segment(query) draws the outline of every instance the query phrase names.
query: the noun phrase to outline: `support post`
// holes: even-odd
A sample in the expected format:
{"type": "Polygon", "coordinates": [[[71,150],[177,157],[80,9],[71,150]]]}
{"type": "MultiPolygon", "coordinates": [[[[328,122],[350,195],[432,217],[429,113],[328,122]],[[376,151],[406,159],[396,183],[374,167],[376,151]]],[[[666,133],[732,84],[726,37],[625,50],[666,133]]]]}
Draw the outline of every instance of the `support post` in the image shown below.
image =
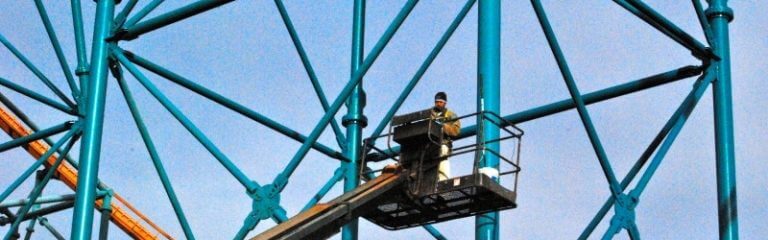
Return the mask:
{"type": "MultiPolygon", "coordinates": [[[[478,8],[478,62],[477,69],[478,93],[477,105],[478,111],[488,111],[498,114],[500,110],[500,12],[501,3],[497,0],[480,0],[478,8]]],[[[475,239],[490,240],[499,239],[499,215],[497,211],[476,216],[476,222],[475,239]]],[[[477,125],[482,128],[482,134],[478,134],[477,142],[480,143],[498,138],[500,134],[499,127],[479,115],[477,125]]],[[[478,167],[492,169],[498,173],[499,157],[485,151],[478,167]]],[[[485,148],[499,153],[499,142],[484,144],[485,148]]],[[[494,179],[498,182],[498,176],[494,179]]]]}
{"type": "Polygon", "coordinates": [[[100,225],[99,236],[99,240],[108,240],[109,221],[111,217],[112,209],[112,205],[111,201],[113,196],[113,190],[107,190],[107,194],[103,199],[102,207],[100,211],[101,213],[100,225]]]}
{"type": "Polygon", "coordinates": [[[70,239],[77,240],[91,239],[91,234],[98,175],[98,166],[101,147],[101,141],[103,125],[103,118],[105,103],[107,76],[108,69],[107,58],[109,46],[106,39],[109,35],[114,12],[115,0],[99,0],[97,4],[90,71],[91,75],[86,95],[88,100],[85,112],[85,124],[81,146],[76,198],[74,206],[71,235],[70,239]]]}
{"type": "MultiPolygon", "coordinates": [[[[363,80],[360,80],[355,87],[347,100],[346,104],[348,112],[343,118],[342,124],[346,129],[346,146],[344,149],[344,154],[350,162],[343,162],[342,167],[344,170],[344,192],[349,192],[354,190],[359,184],[359,170],[358,162],[360,161],[362,141],[362,130],[367,124],[367,119],[363,114],[363,110],[365,106],[365,94],[363,88],[363,80]]],[[[365,0],[355,0],[353,8],[353,21],[350,77],[354,78],[357,71],[361,68],[364,58],[364,40],[365,18],[365,0]]],[[[354,219],[342,228],[342,240],[354,240],[358,239],[358,219],[354,219]]]]}
{"type": "Polygon", "coordinates": [[[77,66],[74,73],[78,76],[80,87],[80,95],[77,96],[78,100],[78,112],[81,117],[85,115],[85,107],[87,104],[87,85],[89,73],[89,69],[87,61],[87,55],[85,45],[83,24],[80,0],[71,0],[71,6],[75,39],[77,62],[77,66]]]}
{"type": "Polygon", "coordinates": [[[728,24],[733,18],[733,12],[727,5],[727,0],[710,0],[706,14],[713,33],[714,43],[713,47],[714,53],[721,58],[713,63],[717,68],[717,78],[713,85],[715,135],[716,155],[717,183],[720,239],[738,239],[737,199],[736,195],[734,142],[733,127],[729,42],[729,33],[728,24]]]}

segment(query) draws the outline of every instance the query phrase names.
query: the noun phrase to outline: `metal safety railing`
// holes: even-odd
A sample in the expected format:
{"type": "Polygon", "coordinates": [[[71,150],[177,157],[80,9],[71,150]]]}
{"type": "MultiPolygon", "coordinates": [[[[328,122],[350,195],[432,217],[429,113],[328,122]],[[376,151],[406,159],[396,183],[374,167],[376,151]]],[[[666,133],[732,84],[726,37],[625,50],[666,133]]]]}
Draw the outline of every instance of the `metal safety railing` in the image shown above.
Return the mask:
{"type": "MultiPolygon", "coordinates": [[[[446,158],[472,153],[477,153],[473,159],[473,165],[472,174],[479,174],[479,163],[488,156],[487,153],[496,157],[511,166],[510,170],[498,172],[499,177],[513,174],[514,176],[512,191],[516,191],[518,184],[518,174],[521,170],[520,163],[520,153],[524,131],[509,121],[503,118],[499,114],[488,111],[481,111],[461,116],[454,119],[447,120],[441,119],[443,124],[451,122],[474,117],[478,117],[483,119],[499,128],[504,135],[499,138],[476,142],[452,148],[451,153],[441,157],[446,158]],[[512,148],[509,154],[504,154],[500,151],[493,150],[488,147],[488,144],[506,142],[513,141],[512,148]]],[[[375,142],[373,138],[364,139],[364,151],[372,150],[377,152],[396,162],[400,162],[399,155],[393,154],[392,138],[394,134],[392,125],[390,125],[388,133],[380,135],[376,138],[387,138],[385,150],[370,143],[375,142]]],[[[383,171],[383,169],[370,169],[367,165],[364,157],[360,161],[361,167],[360,175],[364,178],[369,177],[373,174],[383,171]]],[[[477,134],[482,138],[483,132],[483,128],[479,127],[477,134]]],[[[430,138],[430,140],[435,144],[435,140],[430,138]]]]}

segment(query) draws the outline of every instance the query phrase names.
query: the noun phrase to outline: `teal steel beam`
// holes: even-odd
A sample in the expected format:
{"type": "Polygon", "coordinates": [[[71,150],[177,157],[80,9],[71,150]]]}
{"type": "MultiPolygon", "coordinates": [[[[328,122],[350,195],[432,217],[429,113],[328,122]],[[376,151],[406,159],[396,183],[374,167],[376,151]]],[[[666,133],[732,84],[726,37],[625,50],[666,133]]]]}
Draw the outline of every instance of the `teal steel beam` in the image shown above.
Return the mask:
{"type": "Polygon", "coordinates": [[[18,85],[11,81],[0,77],[0,85],[1,85],[17,92],[23,95],[38,101],[44,104],[61,111],[65,113],[76,115],[76,111],[71,107],[64,104],[58,102],[42,95],[36,92],[18,85]]]}
{"type": "Polygon", "coordinates": [[[131,40],[136,38],[143,34],[150,32],[157,29],[209,10],[234,1],[235,0],[201,0],[196,2],[145,21],[137,23],[133,26],[117,33],[115,37],[122,40],[131,40]]]}
{"type": "Polygon", "coordinates": [[[39,221],[40,225],[44,226],[57,240],[65,240],[65,238],[48,222],[47,218],[43,217],[39,217],[39,221]]]}
{"type": "Polygon", "coordinates": [[[238,231],[233,239],[236,240],[244,240],[247,235],[261,220],[262,219],[253,219],[253,222],[246,222],[238,231]]]}
{"type": "MultiPolygon", "coordinates": [[[[245,238],[247,234],[255,228],[259,223],[262,219],[256,216],[257,212],[252,211],[246,218],[242,227],[238,231],[233,239],[240,240],[245,238]]],[[[272,210],[271,217],[275,222],[279,224],[288,220],[287,216],[285,214],[285,210],[278,206],[272,210]]]]}
{"type": "MultiPolygon", "coordinates": [[[[363,111],[365,107],[366,98],[363,86],[364,81],[361,79],[352,90],[346,103],[347,113],[343,118],[342,123],[346,128],[346,145],[344,149],[345,156],[351,161],[345,163],[341,163],[341,167],[345,169],[344,174],[344,178],[343,191],[346,193],[354,190],[360,184],[359,173],[359,168],[360,158],[362,154],[362,129],[367,126],[367,119],[364,115],[363,111]]],[[[353,14],[350,78],[354,78],[356,72],[360,69],[364,59],[365,14],[366,0],[355,0],[353,4],[353,14]]],[[[341,228],[342,240],[358,240],[358,224],[359,218],[354,218],[341,228]]]]}
{"type": "Polygon", "coordinates": [[[636,9],[656,23],[657,24],[650,24],[655,27],[674,40],[683,46],[692,51],[693,55],[702,60],[709,59],[716,59],[717,57],[710,49],[677,26],[673,23],[644,3],[639,0],[616,0],[619,1],[625,1],[631,5],[636,9]]]}
{"type": "MultiPolygon", "coordinates": [[[[688,95],[683,102],[665,124],[646,149],[625,176],[620,183],[622,191],[626,189],[650,158],[662,142],[669,134],[675,125],[676,122],[686,110],[684,109],[689,106],[691,99],[694,99],[695,94],[700,88],[708,86],[702,83],[701,77],[694,86],[695,86],[688,95]]],[[[601,208],[582,232],[578,239],[581,240],[586,240],[605,216],[613,205],[615,201],[614,196],[609,196],[601,208]]],[[[711,79],[706,81],[711,83],[711,79]]]]}
{"type": "Polygon", "coordinates": [[[97,4],[95,23],[93,34],[90,74],[86,95],[88,100],[85,112],[85,123],[80,152],[80,166],[78,170],[77,193],[73,214],[71,240],[85,240],[91,238],[91,234],[93,219],[94,204],[97,186],[102,133],[107,85],[107,71],[108,43],[106,39],[109,35],[114,12],[115,0],[99,0],[97,4]]]}
{"type": "MultiPolygon", "coordinates": [[[[87,52],[85,44],[84,32],[80,0],[71,0],[71,6],[73,19],[73,23],[76,46],[76,53],[78,61],[77,60],[78,64],[76,72],[79,76],[81,72],[87,72],[87,52]]],[[[81,81],[81,87],[87,86],[81,81]]]]}
{"type": "Polygon", "coordinates": [[[117,74],[117,81],[125,99],[138,130],[140,134],[162,184],[176,215],[177,219],[181,226],[187,239],[195,239],[185,215],[182,209],[172,185],[155,146],[145,123],[135,102],[132,94],[128,86],[123,77],[122,73],[117,74]]]}
{"type": "Polygon", "coordinates": [[[443,235],[435,228],[431,225],[427,224],[429,225],[424,225],[423,228],[427,230],[436,240],[447,240],[447,238],[443,235]]]}
{"type": "Polygon", "coordinates": [[[112,205],[111,201],[112,201],[113,194],[112,190],[108,190],[108,194],[104,197],[102,206],[100,210],[101,214],[99,234],[99,240],[108,240],[109,221],[111,217],[112,209],[112,205]]]}
{"type": "MultiPolygon", "coordinates": [[[[24,114],[17,106],[1,93],[0,94],[0,102],[12,113],[25,125],[30,128],[33,132],[39,131],[39,127],[24,114]]],[[[78,169],[79,165],[77,161],[73,160],[69,155],[65,155],[65,159],[70,165],[76,169],[78,169]]],[[[49,145],[54,145],[54,141],[49,138],[43,138],[42,140],[49,145]]],[[[102,190],[108,188],[106,185],[99,181],[96,182],[98,183],[97,187],[102,190]]],[[[61,149],[57,149],[57,153],[61,154],[61,149]]]]}
{"type": "Polygon", "coordinates": [[[257,183],[253,181],[244,173],[222,152],[209,140],[205,134],[201,131],[153,84],[149,81],[147,77],[140,72],[138,68],[132,63],[118,50],[114,48],[113,52],[118,61],[127,68],[130,73],[170,112],[223,166],[226,169],[249,191],[254,191],[260,187],[257,183]]]}
{"type": "Polygon", "coordinates": [[[36,7],[43,23],[50,41],[53,46],[55,53],[71,91],[72,96],[75,100],[75,103],[79,101],[78,97],[80,93],[71,71],[64,55],[59,41],[56,35],[45,8],[41,0],[35,0],[36,7]]]}
{"type": "Polygon", "coordinates": [[[705,81],[697,82],[698,86],[694,86],[695,90],[691,99],[686,99],[686,102],[680,107],[683,111],[682,115],[676,119],[673,127],[655,155],[653,159],[636,185],[634,189],[630,191],[630,196],[639,197],[644,190],[666,154],[679,133],[682,129],[686,121],[694,109],[704,92],[707,88],[714,77],[713,74],[706,74],[704,77],[705,81]]]}
{"type": "MultiPolygon", "coordinates": [[[[27,240],[31,239],[31,237],[34,231],[34,228],[37,222],[38,218],[31,218],[26,229],[26,233],[24,239],[27,240]]],[[[32,203],[31,211],[34,211],[39,209],[40,208],[40,204],[36,202],[35,200],[33,205],[32,203]]],[[[41,171],[38,171],[38,173],[35,180],[36,180],[36,185],[40,183],[41,177],[41,171]]],[[[34,202],[32,201],[31,201],[29,202],[34,202]]]]}
{"type": "MultiPolygon", "coordinates": [[[[217,93],[210,90],[166,69],[139,56],[127,51],[121,52],[131,61],[144,68],[169,80],[217,103],[238,113],[264,125],[282,134],[302,143],[306,142],[307,137],[242,105],[217,93]]],[[[332,149],[320,143],[313,143],[312,148],[332,158],[344,161],[348,161],[343,154],[332,149]]]]}
{"type": "Polygon", "coordinates": [[[475,4],[476,0],[468,0],[459,13],[453,20],[448,28],[443,34],[440,39],[409,82],[390,108],[372,134],[367,140],[366,144],[370,145],[374,145],[377,138],[378,138],[389,123],[391,119],[399,109],[431,65],[460,24],[475,4]]]}
{"type": "Polygon", "coordinates": [[[301,161],[307,154],[311,145],[316,142],[320,135],[333,117],[352,92],[356,86],[362,79],[365,74],[370,68],[387,44],[388,43],[418,2],[417,0],[409,0],[401,10],[368,55],[363,63],[362,67],[356,72],[352,78],[341,91],[339,95],[329,109],[320,120],[314,128],[308,138],[300,148],[282,172],[275,178],[274,183],[278,183],[278,191],[282,191],[288,179],[298,166],[301,161]]]}
{"type": "Polygon", "coordinates": [[[110,238],[108,238],[109,226],[109,222],[111,217],[111,213],[112,213],[111,209],[107,210],[108,209],[102,209],[101,212],[101,216],[99,228],[99,240],[106,240],[110,238]]]}
{"type": "MultiPolygon", "coordinates": [[[[309,77],[313,87],[324,111],[328,111],[328,103],[327,98],[321,86],[305,50],[302,44],[284,5],[282,0],[274,0],[275,3],[279,11],[281,17],[288,31],[292,41],[301,59],[301,61],[309,77]]],[[[334,117],[331,121],[332,129],[335,135],[338,144],[340,148],[344,149],[346,140],[335,118],[334,117]]]]}
{"type": "Polygon", "coordinates": [[[65,143],[75,134],[75,129],[71,129],[47,151],[33,164],[28,168],[13,182],[0,194],[0,202],[2,202],[20,185],[42,165],[47,162],[50,157],[65,143]]]}
{"type": "Polygon", "coordinates": [[[127,18],[127,17],[134,8],[138,2],[138,0],[129,0],[128,2],[120,13],[116,15],[113,26],[113,30],[115,30],[118,28],[122,27],[122,26],[125,22],[127,18]]]}
{"type": "MultiPolygon", "coordinates": [[[[25,240],[30,240],[32,235],[34,232],[35,231],[34,228],[37,222],[37,218],[35,218],[30,220],[26,229],[26,233],[24,239],[25,240]]],[[[33,205],[33,210],[34,212],[35,208],[39,208],[39,205],[35,205],[34,207],[33,205]]]]}
{"type": "MultiPolygon", "coordinates": [[[[672,145],[690,115],[712,79],[711,75],[706,75],[702,77],[706,80],[697,82],[698,85],[694,86],[695,90],[693,97],[689,97],[680,108],[683,109],[683,113],[675,120],[674,125],[646,170],[636,185],[634,189],[629,192],[629,198],[637,201],[653,175],[658,168],[661,162],[672,145]]],[[[631,239],[639,239],[639,237],[633,237],[635,236],[639,236],[636,225],[633,222],[627,230],[630,235],[631,239]]],[[[611,225],[615,225],[618,223],[611,220],[611,225]]],[[[606,231],[606,235],[611,233],[606,231]]]]}
{"type": "Polygon", "coordinates": [[[737,205],[734,142],[732,105],[729,39],[729,23],[733,18],[733,10],[727,6],[727,0],[710,0],[706,14],[713,32],[713,50],[721,59],[712,63],[717,67],[717,79],[714,83],[713,90],[716,160],[718,204],[720,239],[738,239],[738,228],[737,205]]]}
{"type": "MultiPolygon", "coordinates": [[[[85,116],[85,111],[87,103],[87,96],[84,95],[89,91],[87,91],[89,71],[85,44],[84,33],[80,0],[71,0],[71,6],[75,39],[77,62],[75,73],[78,77],[80,88],[80,95],[76,97],[78,100],[78,112],[80,116],[85,116]]],[[[66,159],[69,161],[72,159],[68,158],[66,159]]]]}
{"type": "MultiPolygon", "coordinates": [[[[478,35],[477,58],[477,112],[483,112],[487,111],[498,114],[500,113],[500,77],[501,13],[501,2],[497,0],[479,0],[478,9],[478,35]]],[[[475,216],[475,239],[490,240],[499,240],[499,212],[491,212],[475,216]]],[[[499,141],[482,145],[482,157],[479,161],[479,168],[492,169],[498,173],[500,159],[489,151],[500,152],[500,146],[499,141]],[[483,149],[489,149],[488,153],[483,149]]],[[[477,117],[477,125],[483,129],[477,136],[477,142],[485,142],[498,139],[500,135],[500,128],[485,118],[477,117]]],[[[494,181],[499,181],[498,175],[492,177],[494,181]]]]}
{"type": "MultiPolygon", "coordinates": [[[[678,122],[687,118],[690,114],[703,93],[712,80],[712,75],[710,70],[708,73],[701,76],[685,99],[665,124],[624,178],[620,184],[623,192],[626,189],[654,153],[658,156],[662,150],[656,151],[663,142],[670,141],[669,138],[675,138],[670,134],[677,128],[678,122]]],[[[586,240],[605,216],[613,205],[616,199],[612,196],[609,197],[595,216],[588,225],[582,232],[578,239],[582,240],[586,240]]]]}
{"type": "Polygon", "coordinates": [[[271,216],[271,219],[278,224],[282,223],[288,220],[288,218],[286,214],[286,212],[281,206],[277,206],[276,210],[275,208],[271,216]]]}
{"type": "Polygon", "coordinates": [[[713,45],[712,34],[711,26],[709,24],[707,20],[707,18],[700,1],[698,0],[691,0],[698,19],[703,32],[707,41],[707,42],[710,46],[713,45]]]}
{"type": "Polygon", "coordinates": [[[4,238],[4,240],[10,240],[12,235],[11,233],[16,231],[23,220],[25,216],[36,204],[35,202],[42,192],[44,188],[48,183],[53,176],[57,169],[63,161],[64,157],[71,149],[78,138],[80,127],[76,125],[73,130],[75,134],[69,141],[63,150],[64,155],[59,155],[51,166],[46,172],[45,176],[38,182],[30,193],[28,197],[29,201],[17,212],[15,220],[9,229],[9,231],[4,238]]]}
{"type": "Polygon", "coordinates": [[[31,142],[57,134],[65,131],[71,129],[74,122],[70,121],[65,122],[41,131],[37,131],[31,134],[14,139],[8,142],[0,144],[0,153],[10,149],[20,146],[25,145],[31,142]]]}
{"type": "MultiPolygon", "coordinates": [[[[31,131],[35,132],[39,131],[39,127],[23,112],[12,102],[4,95],[0,92],[0,102],[12,113],[25,125],[30,128],[31,131]]],[[[76,169],[78,168],[78,163],[72,159],[69,155],[65,155],[65,160],[69,163],[76,169]]],[[[50,146],[56,144],[50,138],[46,137],[46,138],[41,139],[50,146]]],[[[57,149],[57,153],[61,154],[61,149],[57,149]]],[[[103,183],[99,183],[100,185],[103,183]]]]}
{"type": "Polygon", "coordinates": [[[309,209],[320,201],[332,188],[335,184],[341,180],[341,178],[345,176],[346,169],[343,167],[338,167],[334,172],[334,174],[321,188],[302,209],[301,212],[303,212],[309,209]]]}
{"type": "Polygon", "coordinates": [[[15,56],[41,81],[58,97],[66,104],[71,108],[75,108],[76,104],[73,103],[70,99],[66,97],[64,93],[57,87],[27,58],[0,33],[0,42],[15,56]]]}
{"type": "MultiPolygon", "coordinates": [[[[12,102],[0,92],[0,102],[12,113],[25,125],[30,128],[33,132],[39,131],[39,127],[25,114],[12,102]]],[[[70,165],[76,169],[79,169],[79,163],[70,157],[70,155],[65,155],[65,159],[70,165]]],[[[97,180],[97,187],[100,191],[110,188],[108,186],[99,180],[97,180]]],[[[42,140],[51,146],[55,144],[50,138],[43,138],[42,140]]],[[[57,153],[62,154],[61,149],[57,149],[57,153]]],[[[99,194],[102,194],[97,190],[97,197],[100,197],[99,194]]]]}
{"type": "MultiPolygon", "coordinates": [[[[53,203],[67,201],[73,201],[75,198],[75,194],[66,194],[64,195],[42,196],[37,199],[34,203],[36,204],[40,204],[53,203]]],[[[21,199],[0,203],[0,208],[4,208],[17,207],[22,206],[30,202],[28,198],[23,198],[25,199],[21,199]]],[[[98,191],[97,198],[104,196],[105,192],[103,191],[98,191]]]]}
{"type": "Polygon", "coordinates": [[[675,35],[670,32],[649,16],[648,16],[632,5],[624,0],[614,0],[614,2],[645,22],[653,27],[676,42],[680,43],[684,41],[679,38],[679,37],[675,35]]]}
{"type": "MultiPolygon", "coordinates": [[[[672,82],[695,76],[701,73],[701,67],[687,66],[681,68],[618,85],[586,94],[583,97],[585,104],[592,104],[662,85],[672,82]]],[[[517,124],[548,116],[575,108],[575,103],[570,99],[566,99],[560,101],[533,108],[513,114],[507,115],[503,117],[502,127],[506,127],[507,122],[517,124]]],[[[378,153],[372,153],[366,156],[366,161],[378,161],[386,159],[390,156],[399,154],[399,147],[393,147],[392,150],[386,150],[384,154],[378,153]]],[[[461,133],[456,139],[461,139],[473,136],[477,133],[477,126],[473,125],[461,129],[461,133]]]]}
{"type": "Polygon", "coordinates": [[[163,0],[154,0],[148,4],[123,24],[122,28],[129,28],[133,26],[140,21],[156,8],[162,3],[165,1],[163,0]]]}
{"type": "MultiPolygon", "coordinates": [[[[28,220],[42,216],[62,211],[70,208],[74,205],[74,201],[66,201],[68,202],[63,202],[47,206],[34,211],[30,211],[24,218],[24,220],[28,220]]],[[[10,223],[15,220],[15,216],[11,218],[0,218],[0,225],[4,225],[10,223]]]]}
{"type": "Polygon", "coordinates": [[[584,102],[583,97],[580,93],[567,64],[564,56],[560,48],[555,35],[547,18],[543,8],[538,0],[531,0],[532,5],[552,51],[557,61],[558,66],[572,98],[575,103],[578,112],[593,148],[597,156],[602,169],[609,185],[611,193],[616,197],[621,193],[620,187],[601,142],[594,127],[584,102]]]}

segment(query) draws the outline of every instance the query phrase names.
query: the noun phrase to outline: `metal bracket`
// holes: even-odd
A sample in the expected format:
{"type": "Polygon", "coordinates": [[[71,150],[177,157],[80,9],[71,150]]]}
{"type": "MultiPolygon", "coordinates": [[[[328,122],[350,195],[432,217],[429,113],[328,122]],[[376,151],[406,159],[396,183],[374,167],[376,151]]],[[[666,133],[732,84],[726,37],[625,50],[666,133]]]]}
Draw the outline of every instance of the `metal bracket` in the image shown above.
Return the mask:
{"type": "Polygon", "coordinates": [[[705,15],[710,19],[721,16],[723,16],[730,22],[733,20],[734,16],[733,10],[729,7],[720,5],[710,5],[710,7],[706,10],[705,11],[705,15]]]}
{"type": "Polygon", "coordinates": [[[609,231],[614,231],[605,234],[608,235],[613,235],[617,234],[620,230],[625,229],[629,231],[636,228],[635,219],[635,209],[639,201],[638,197],[631,193],[629,195],[622,193],[618,197],[614,206],[615,214],[611,219],[610,224],[609,231]]]}
{"type": "Polygon", "coordinates": [[[351,124],[356,123],[360,125],[363,128],[367,127],[368,123],[368,118],[364,115],[356,115],[358,116],[352,115],[344,115],[342,118],[342,125],[346,127],[351,124]]]}
{"type": "Polygon", "coordinates": [[[276,185],[270,184],[260,187],[254,191],[248,191],[247,194],[253,199],[252,210],[248,217],[246,219],[246,225],[250,221],[255,221],[267,219],[272,217],[273,213],[277,211],[281,210],[280,204],[280,193],[276,185]]]}

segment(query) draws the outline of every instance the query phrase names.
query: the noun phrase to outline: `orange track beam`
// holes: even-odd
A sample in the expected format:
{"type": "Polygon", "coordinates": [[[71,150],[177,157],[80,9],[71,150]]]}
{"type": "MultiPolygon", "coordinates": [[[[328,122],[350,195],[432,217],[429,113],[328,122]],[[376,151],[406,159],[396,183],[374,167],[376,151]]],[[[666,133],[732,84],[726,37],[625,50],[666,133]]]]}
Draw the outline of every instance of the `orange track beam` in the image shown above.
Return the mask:
{"type": "MultiPolygon", "coordinates": [[[[170,235],[165,232],[132,206],[124,199],[114,192],[114,198],[111,205],[112,211],[110,220],[127,234],[136,239],[160,239],[161,236],[167,239],[173,239],[170,235]],[[142,221],[135,219],[134,216],[138,216],[142,221]],[[127,210],[120,206],[125,206],[127,210]]],[[[18,119],[3,108],[0,108],[0,128],[14,139],[33,133],[25,127],[18,119]]],[[[72,189],[76,191],[77,181],[77,170],[65,161],[56,170],[56,176],[64,183],[72,189]]],[[[41,140],[37,140],[23,147],[36,159],[40,157],[49,150],[49,146],[41,140]]],[[[49,167],[55,162],[57,155],[52,155],[44,164],[49,167]]],[[[102,207],[102,199],[95,202],[97,207],[102,207]]]]}

